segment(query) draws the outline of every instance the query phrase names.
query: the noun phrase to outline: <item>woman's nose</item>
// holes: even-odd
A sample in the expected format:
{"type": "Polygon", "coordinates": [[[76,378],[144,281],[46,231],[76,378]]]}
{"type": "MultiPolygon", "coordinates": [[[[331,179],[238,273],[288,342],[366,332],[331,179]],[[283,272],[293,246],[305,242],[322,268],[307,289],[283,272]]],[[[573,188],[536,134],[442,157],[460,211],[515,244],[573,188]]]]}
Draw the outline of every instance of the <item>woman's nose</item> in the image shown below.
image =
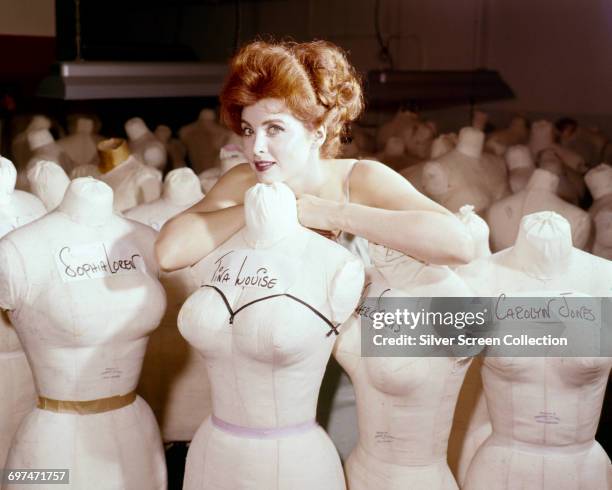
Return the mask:
{"type": "Polygon", "coordinates": [[[253,150],[255,154],[263,154],[266,152],[267,148],[267,144],[266,139],[264,134],[256,134],[255,137],[254,145],[253,150]]]}

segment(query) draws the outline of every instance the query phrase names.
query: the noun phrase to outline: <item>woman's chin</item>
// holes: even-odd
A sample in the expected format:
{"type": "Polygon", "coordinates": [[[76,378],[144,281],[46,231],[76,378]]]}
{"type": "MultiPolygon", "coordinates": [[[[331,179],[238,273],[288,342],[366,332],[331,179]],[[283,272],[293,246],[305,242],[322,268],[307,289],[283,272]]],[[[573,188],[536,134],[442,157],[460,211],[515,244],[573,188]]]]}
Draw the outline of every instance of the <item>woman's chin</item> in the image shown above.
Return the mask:
{"type": "Polygon", "coordinates": [[[256,172],[256,177],[258,182],[264,184],[271,184],[277,182],[284,182],[282,176],[275,172],[265,171],[267,172],[256,172]]]}

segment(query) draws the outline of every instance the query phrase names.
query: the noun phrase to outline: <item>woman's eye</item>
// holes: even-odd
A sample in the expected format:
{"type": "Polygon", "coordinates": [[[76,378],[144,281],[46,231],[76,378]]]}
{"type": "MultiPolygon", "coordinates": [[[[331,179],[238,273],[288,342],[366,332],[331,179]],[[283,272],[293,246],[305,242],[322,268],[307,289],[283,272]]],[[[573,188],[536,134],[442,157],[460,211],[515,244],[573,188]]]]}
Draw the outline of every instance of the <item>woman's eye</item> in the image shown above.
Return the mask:
{"type": "Polygon", "coordinates": [[[277,125],[272,125],[268,127],[267,131],[269,135],[275,135],[283,131],[283,128],[277,125]]]}
{"type": "Polygon", "coordinates": [[[247,127],[243,127],[242,130],[242,135],[245,136],[250,136],[253,134],[253,130],[252,129],[247,127]]]}

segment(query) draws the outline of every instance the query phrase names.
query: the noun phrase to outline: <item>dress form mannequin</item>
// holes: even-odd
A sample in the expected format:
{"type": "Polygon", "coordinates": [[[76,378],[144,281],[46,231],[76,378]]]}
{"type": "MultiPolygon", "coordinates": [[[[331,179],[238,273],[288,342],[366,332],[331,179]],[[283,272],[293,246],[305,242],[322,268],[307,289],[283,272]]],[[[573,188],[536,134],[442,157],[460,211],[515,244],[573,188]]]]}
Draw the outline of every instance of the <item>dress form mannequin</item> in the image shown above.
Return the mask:
{"type": "Polygon", "coordinates": [[[24,131],[16,135],[11,144],[11,153],[14,160],[15,167],[19,170],[25,168],[32,154],[28,140],[28,133],[34,131],[44,129],[49,130],[51,127],[51,121],[45,115],[34,115],[24,131]]]}
{"type": "Polygon", "coordinates": [[[198,175],[199,177],[202,189],[204,193],[208,193],[216,183],[220,177],[232,168],[237,165],[248,161],[240,145],[232,144],[227,144],[221,148],[219,155],[219,165],[204,171],[198,175]]]}
{"type": "Polygon", "coordinates": [[[540,211],[553,211],[561,215],[570,222],[574,246],[578,248],[584,248],[587,243],[591,228],[591,221],[588,213],[558,197],[556,193],[559,177],[544,169],[536,169],[529,181],[526,188],[493,204],[489,209],[486,218],[491,231],[491,247],[494,252],[512,246],[515,241],[519,228],[520,222],[523,216],[540,211]]]}
{"type": "MultiPolygon", "coordinates": [[[[456,133],[447,133],[441,135],[434,139],[431,148],[430,159],[434,160],[448,153],[454,149],[457,143],[458,137],[456,133]]],[[[413,186],[420,192],[424,193],[425,191],[422,177],[423,169],[429,160],[426,160],[409,166],[399,171],[399,173],[412,183],[413,186]]]]}
{"type": "Polygon", "coordinates": [[[314,422],[318,393],[325,368],[336,337],[324,317],[334,324],[345,321],[357,305],[363,283],[363,267],[360,261],[340,246],[299,225],[294,194],[283,184],[258,184],[247,191],[244,203],[246,226],[193,268],[203,286],[187,300],[179,315],[180,332],[205,356],[211,385],[213,416],[205,420],[193,440],[188,453],[184,490],[216,488],[238,489],[251,488],[310,490],[317,488],[332,490],[345,488],[340,461],[330,439],[314,422]],[[295,298],[269,296],[288,293],[295,298]],[[244,286],[247,275],[254,284],[244,286]]]}
{"type": "Polygon", "coordinates": [[[581,156],[570,149],[562,146],[555,142],[555,127],[548,121],[542,120],[533,123],[531,129],[528,145],[532,153],[533,157],[537,160],[541,151],[548,149],[553,149],[566,166],[582,175],[588,170],[585,161],[581,156]]]}
{"type": "MultiPolygon", "coordinates": [[[[148,346],[138,391],[152,408],[160,425],[164,441],[190,441],[204,418],[210,414],[210,397],[204,360],[193,347],[186,342],[177,329],[177,315],[186,298],[198,288],[188,268],[160,275],[160,280],[166,291],[167,301],[167,309],[159,328],[152,333],[148,346]]],[[[190,168],[184,167],[169,172],[166,177],[161,198],[150,203],[138,206],[126,212],[124,216],[150,226],[157,230],[169,219],[192,205],[203,197],[199,180],[190,168]]]]}
{"type": "Polygon", "coordinates": [[[406,152],[406,149],[404,141],[401,137],[395,136],[390,136],[387,140],[383,151],[375,155],[374,159],[384,163],[395,170],[400,170],[413,165],[419,162],[419,158],[406,152]]]}
{"type": "Polygon", "coordinates": [[[608,225],[609,221],[608,217],[598,219],[599,213],[612,210],[612,167],[606,164],[601,164],[588,171],[585,175],[585,182],[594,201],[588,211],[594,223],[594,227],[590,244],[593,249],[592,254],[606,258],[610,258],[608,253],[605,252],[610,241],[607,237],[610,234],[608,225]],[[598,245],[596,250],[592,242],[597,238],[598,245]]]}
{"type": "MultiPolygon", "coordinates": [[[[356,312],[344,325],[334,350],[335,357],[350,376],[356,393],[359,427],[359,442],[350,455],[345,465],[348,487],[352,490],[379,490],[407,488],[416,489],[456,489],[457,486],[446,462],[446,450],[458,393],[470,362],[468,358],[361,357],[361,318],[356,312]]],[[[395,284],[404,286],[420,296],[462,296],[470,293],[468,289],[449,268],[427,266],[395,251],[371,243],[371,255],[374,267],[367,270],[365,295],[372,297],[387,295],[391,297],[407,296],[406,291],[397,289],[395,284]]]]}
{"type": "Polygon", "coordinates": [[[573,204],[578,205],[586,190],[584,179],[582,175],[565,166],[560,158],[554,149],[549,148],[541,151],[538,156],[538,167],[549,171],[559,177],[559,183],[557,193],[561,198],[573,204]]]}
{"type": "Polygon", "coordinates": [[[165,146],[149,129],[145,123],[141,118],[135,117],[127,120],[124,126],[128,138],[129,146],[131,153],[138,157],[143,163],[156,169],[163,170],[167,162],[167,155],[165,146]]]}
{"type": "Polygon", "coordinates": [[[60,145],[56,143],[51,134],[48,130],[42,129],[34,131],[28,133],[28,140],[32,156],[30,158],[24,170],[19,172],[18,176],[17,187],[21,189],[28,190],[27,172],[40,160],[45,160],[54,162],[60,166],[68,175],[74,167],[74,163],[60,145]]]}
{"type": "Polygon", "coordinates": [[[158,125],[155,130],[154,133],[158,140],[164,144],[172,169],[180,168],[186,166],[186,160],[187,150],[184,144],[178,139],[172,137],[172,131],[167,125],[158,125]]]}
{"type": "Polygon", "coordinates": [[[131,155],[125,140],[117,138],[113,138],[99,142],[98,147],[100,159],[101,180],[108,184],[114,191],[114,206],[117,211],[125,211],[138,205],[156,200],[161,196],[162,176],[160,171],[142,163],[137,157],[131,155]]]}
{"type": "MultiPolygon", "coordinates": [[[[501,490],[519,488],[554,490],[610,488],[610,461],[594,438],[602,405],[605,388],[612,363],[612,358],[542,358],[528,357],[506,358],[486,357],[483,362],[482,377],[492,424],[492,434],[479,449],[470,466],[463,488],[467,490],[493,488],[501,490]]],[[[540,296],[567,294],[609,297],[612,284],[612,263],[572,247],[571,225],[555,212],[541,212],[523,217],[515,246],[458,269],[461,276],[482,296],[497,296],[501,294],[540,296]]]]}
{"type": "Polygon", "coordinates": [[[483,153],[484,133],[472,127],[466,127],[461,130],[456,148],[433,161],[426,164],[423,170],[423,181],[425,190],[428,195],[450,210],[456,213],[463,204],[472,204],[477,212],[482,212],[493,202],[509,193],[507,170],[504,161],[496,156],[483,153]]]}
{"type": "Polygon", "coordinates": [[[54,162],[44,160],[40,160],[27,172],[29,186],[33,194],[37,196],[43,203],[47,211],[50,212],[59,206],[69,185],[70,180],[62,168],[54,162]]]}
{"type": "Polygon", "coordinates": [[[490,231],[486,221],[475,213],[473,206],[464,204],[456,215],[467,228],[474,240],[475,249],[474,260],[484,257],[490,256],[491,252],[489,244],[489,239],[490,231]]]}
{"type": "MultiPolygon", "coordinates": [[[[14,438],[7,460],[9,468],[71,468],[70,481],[74,488],[96,488],[98,482],[105,488],[166,489],[166,480],[163,450],[158,428],[150,408],[135,393],[149,334],[157,325],[165,309],[165,294],[157,279],[158,269],[153,252],[154,230],[114,215],[112,190],[102,182],[89,178],[72,181],[59,208],[41,219],[17,230],[0,241],[0,308],[7,310],[28,357],[39,396],[38,406],[25,417],[14,438]]],[[[26,485],[34,490],[39,485],[26,485]]]]}
{"type": "Polygon", "coordinates": [[[367,155],[372,155],[376,153],[376,138],[372,131],[354,124],[351,124],[350,135],[351,139],[349,143],[343,144],[341,153],[344,158],[361,158],[367,155]]]}
{"type": "Polygon", "coordinates": [[[590,168],[600,163],[603,150],[609,139],[597,128],[592,128],[581,126],[574,120],[568,118],[564,118],[556,123],[560,133],[559,137],[559,141],[561,145],[572,150],[583,158],[588,168],[590,168]]]}
{"type": "Polygon", "coordinates": [[[203,109],[200,113],[197,121],[183,127],[179,131],[179,139],[186,145],[191,166],[196,174],[200,173],[215,166],[220,151],[223,146],[229,143],[233,133],[216,122],[216,116],[214,111],[210,109],[203,109]]]}
{"type": "MultiPolygon", "coordinates": [[[[16,333],[4,311],[0,311],[0,394],[0,462],[0,467],[5,468],[5,460],[14,434],[23,417],[36,405],[36,393],[30,368],[16,333]]],[[[0,156],[0,239],[18,227],[26,224],[44,215],[46,211],[42,203],[33,195],[14,189],[17,175],[16,169],[10,161],[0,156]]]]}
{"type": "Polygon", "coordinates": [[[503,156],[504,154],[510,146],[526,144],[529,136],[528,120],[521,116],[515,116],[512,120],[508,128],[494,131],[489,135],[485,144],[485,149],[499,156],[503,156]]]}
{"type": "Polygon", "coordinates": [[[78,117],[75,122],[73,133],[58,140],[58,143],[73,161],[75,166],[84,165],[98,165],[99,161],[97,150],[97,144],[104,138],[99,135],[94,133],[95,120],[85,117],[78,117]]]}
{"type": "Polygon", "coordinates": [[[488,121],[488,114],[482,111],[477,110],[473,112],[472,121],[472,127],[481,131],[484,132],[488,121]]]}
{"type": "Polygon", "coordinates": [[[596,217],[594,218],[595,230],[594,242],[592,248],[592,253],[597,256],[605,259],[612,260],[612,210],[606,208],[597,213],[596,217]]]}
{"type": "Polygon", "coordinates": [[[525,188],[535,169],[535,165],[528,147],[521,145],[515,145],[508,148],[505,154],[505,158],[509,174],[509,185],[512,192],[516,193],[525,188]]]}
{"type": "Polygon", "coordinates": [[[431,147],[436,131],[435,125],[430,122],[426,122],[420,119],[418,115],[409,111],[398,111],[398,113],[389,121],[380,127],[376,137],[377,146],[380,151],[385,150],[388,140],[392,137],[398,137],[404,142],[404,153],[417,161],[425,159],[430,155],[431,147]]]}

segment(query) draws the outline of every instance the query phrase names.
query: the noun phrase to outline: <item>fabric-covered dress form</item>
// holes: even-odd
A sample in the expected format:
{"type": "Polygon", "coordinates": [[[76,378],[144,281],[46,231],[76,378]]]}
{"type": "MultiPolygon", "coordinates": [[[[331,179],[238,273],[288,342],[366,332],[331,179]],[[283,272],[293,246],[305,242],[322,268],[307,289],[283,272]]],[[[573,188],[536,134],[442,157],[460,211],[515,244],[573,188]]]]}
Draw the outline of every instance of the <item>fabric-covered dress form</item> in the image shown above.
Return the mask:
{"type": "MultiPolygon", "coordinates": [[[[154,230],[112,214],[112,189],[98,181],[83,177],[72,182],[58,210],[15,231],[0,241],[0,308],[8,310],[31,366],[39,398],[38,405],[25,417],[14,438],[6,464],[11,469],[70,468],[70,489],[162,490],[166,488],[166,472],[160,434],[152,412],[144,401],[133,394],[138,381],[149,334],[158,324],[165,309],[165,294],[157,278],[158,268],[153,255],[154,230]]],[[[57,487],[35,484],[21,488],[45,489],[57,487]]]]}
{"type": "Polygon", "coordinates": [[[178,317],[181,332],[200,352],[206,360],[211,387],[213,415],[205,420],[193,440],[188,453],[184,487],[188,490],[266,488],[299,490],[344,488],[344,479],[338,455],[330,439],[314,421],[320,384],[335,340],[337,326],[348,317],[357,304],[363,283],[363,265],[342,247],[298,225],[295,198],[287,186],[279,183],[270,186],[259,184],[247,191],[245,198],[246,226],[198,264],[194,271],[203,286],[188,299],[178,317]]]}

